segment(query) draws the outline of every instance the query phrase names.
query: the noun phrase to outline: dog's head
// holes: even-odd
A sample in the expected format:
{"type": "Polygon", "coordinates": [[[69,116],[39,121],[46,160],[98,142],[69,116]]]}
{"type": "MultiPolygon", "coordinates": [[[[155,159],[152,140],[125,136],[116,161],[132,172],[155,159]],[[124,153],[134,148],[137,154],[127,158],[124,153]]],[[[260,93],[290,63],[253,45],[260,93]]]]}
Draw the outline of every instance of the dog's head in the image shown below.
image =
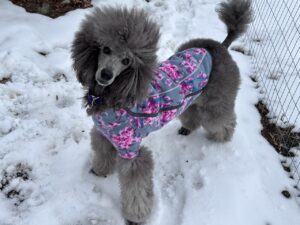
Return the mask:
{"type": "Polygon", "coordinates": [[[93,91],[94,95],[101,95],[110,106],[119,105],[126,106],[144,98],[148,91],[149,84],[154,75],[153,71],[156,65],[156,53],[159,36],[159,28],[148,16],[143,10],[120,8],[105,7],[100,9],[96,8],[82,23],[80,29],[76,34],[75,39],[72,45],[72,57],[74,61],[73,66],[76,72],[77,77],[83,86],[93,91]]]}

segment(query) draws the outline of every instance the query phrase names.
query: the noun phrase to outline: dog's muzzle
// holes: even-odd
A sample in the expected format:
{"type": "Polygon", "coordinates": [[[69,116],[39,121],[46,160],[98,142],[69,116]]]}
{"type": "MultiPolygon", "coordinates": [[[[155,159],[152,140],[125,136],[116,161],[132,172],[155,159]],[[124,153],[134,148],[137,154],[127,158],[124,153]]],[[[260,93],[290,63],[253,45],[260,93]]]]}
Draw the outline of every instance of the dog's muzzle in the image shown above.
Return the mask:
{"type": "Polygon", "coordinates": [[[98,84],[102,86],[106,86],[110,85],[113,81],[113,72],[110,70],[105,68],[101,70],[100,73],[98,71],[96,75],[96,80],[98,84]]]}

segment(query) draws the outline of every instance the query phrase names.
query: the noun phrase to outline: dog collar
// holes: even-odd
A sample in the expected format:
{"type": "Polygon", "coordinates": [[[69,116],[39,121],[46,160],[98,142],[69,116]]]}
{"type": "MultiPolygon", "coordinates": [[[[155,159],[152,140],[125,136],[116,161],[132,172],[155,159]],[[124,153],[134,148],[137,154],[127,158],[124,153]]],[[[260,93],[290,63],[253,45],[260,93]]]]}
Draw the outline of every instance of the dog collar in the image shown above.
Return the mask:
{"type": "Polygon", "coordinates": [[[104,100],[103,97],[99,96],[96,96],[92,95],[90,91],[89,90],[87,97],[88,104],[91,106],[98,106],[104,104],[104,100]]]}

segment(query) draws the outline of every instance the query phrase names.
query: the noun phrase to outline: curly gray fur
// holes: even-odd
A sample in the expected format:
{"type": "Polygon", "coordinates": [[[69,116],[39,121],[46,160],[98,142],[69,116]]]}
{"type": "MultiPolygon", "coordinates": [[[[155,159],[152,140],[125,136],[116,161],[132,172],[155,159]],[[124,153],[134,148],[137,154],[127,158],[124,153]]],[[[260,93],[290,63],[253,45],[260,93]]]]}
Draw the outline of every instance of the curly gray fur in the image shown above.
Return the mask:
{"type": "Polygon", "coordinates": [[[106,100],[106,104],[100,107],[95,107],[90,113],[108,108],[127,107],[136,102],[143,100],[147,94],[148,90],[148,86],[154,75],[154,70],[157,64],[157,58],[156,54],[158,41],[160,36],[157,24],[150,20],[147,14],[142,10],[122,8],[102,7],[104,8],[96,8],[91,15],[88,15],[81,25],[80,29],[76,34],[72,46],[72,50],[73,66],[78,79],[86,89],[92,90],[92,94],[96,96],[100,95],[106,100]],[[96,84],[95,77],[100,49],[109,44],[120,51],[130,51],[133,57],[133,62],[131,66],[119,76],[110,86],[103,87],[96,84]]]}
{"type": "Polygon", "coordinates": [[[224,22],[227,27],[227,32],[228,34],[226,38],[223,42],[222,44],[228,48],[234,40],[244,33],[247,29],[249,24],[252,22],[253,18],[253,11],[251,5],[252,0],[228,0],[227,2],[223,2],[219,4],[219,6],[216,10],[220,19],[224,22]]]}
{"type": "Polygon", "coordinates": [[[106,176],[114,172],[116,163],[117,153],[114,149],[114,148],[108,140],[104,137],[99,135],[99,134],[95,128],[93,128],[90,133],[91,137],[91,145],[94,152],[93,160],[92,165],[92,170],[96,175],[101,176],[106,176]]]}
{"type": "Polygon", "coordinates": [[[117,166],[119,174],[119,178],[121,186],[122,206],[122,211],[123,215],[127,220],[132,221],[137,223],[144,222],[148,219],[152,210],[153,202],[153,161],[151,152],[144,147],[141,147],[138,157],[132,160],[118,158],[117,162],[117,166]]]}

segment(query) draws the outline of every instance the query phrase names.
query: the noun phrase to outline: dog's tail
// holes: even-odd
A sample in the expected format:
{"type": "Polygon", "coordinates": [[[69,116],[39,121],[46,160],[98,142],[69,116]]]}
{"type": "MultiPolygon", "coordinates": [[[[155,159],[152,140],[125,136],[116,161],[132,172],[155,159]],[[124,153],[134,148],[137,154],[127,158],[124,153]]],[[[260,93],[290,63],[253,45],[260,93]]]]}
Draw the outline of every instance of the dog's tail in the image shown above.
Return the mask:
{"type": "Polygon", "coordinates": [[[227,36],[223,42],[222,44],[227,48],[230,46],[233,41],[244,33],[247,29],[249,24],[252,22],[253,18],[253,13],[251,4],[251,0],[227,0],[226,2],[222,2],[216,10],[220,19],[224,22],[227,27],[227,36]]]}

